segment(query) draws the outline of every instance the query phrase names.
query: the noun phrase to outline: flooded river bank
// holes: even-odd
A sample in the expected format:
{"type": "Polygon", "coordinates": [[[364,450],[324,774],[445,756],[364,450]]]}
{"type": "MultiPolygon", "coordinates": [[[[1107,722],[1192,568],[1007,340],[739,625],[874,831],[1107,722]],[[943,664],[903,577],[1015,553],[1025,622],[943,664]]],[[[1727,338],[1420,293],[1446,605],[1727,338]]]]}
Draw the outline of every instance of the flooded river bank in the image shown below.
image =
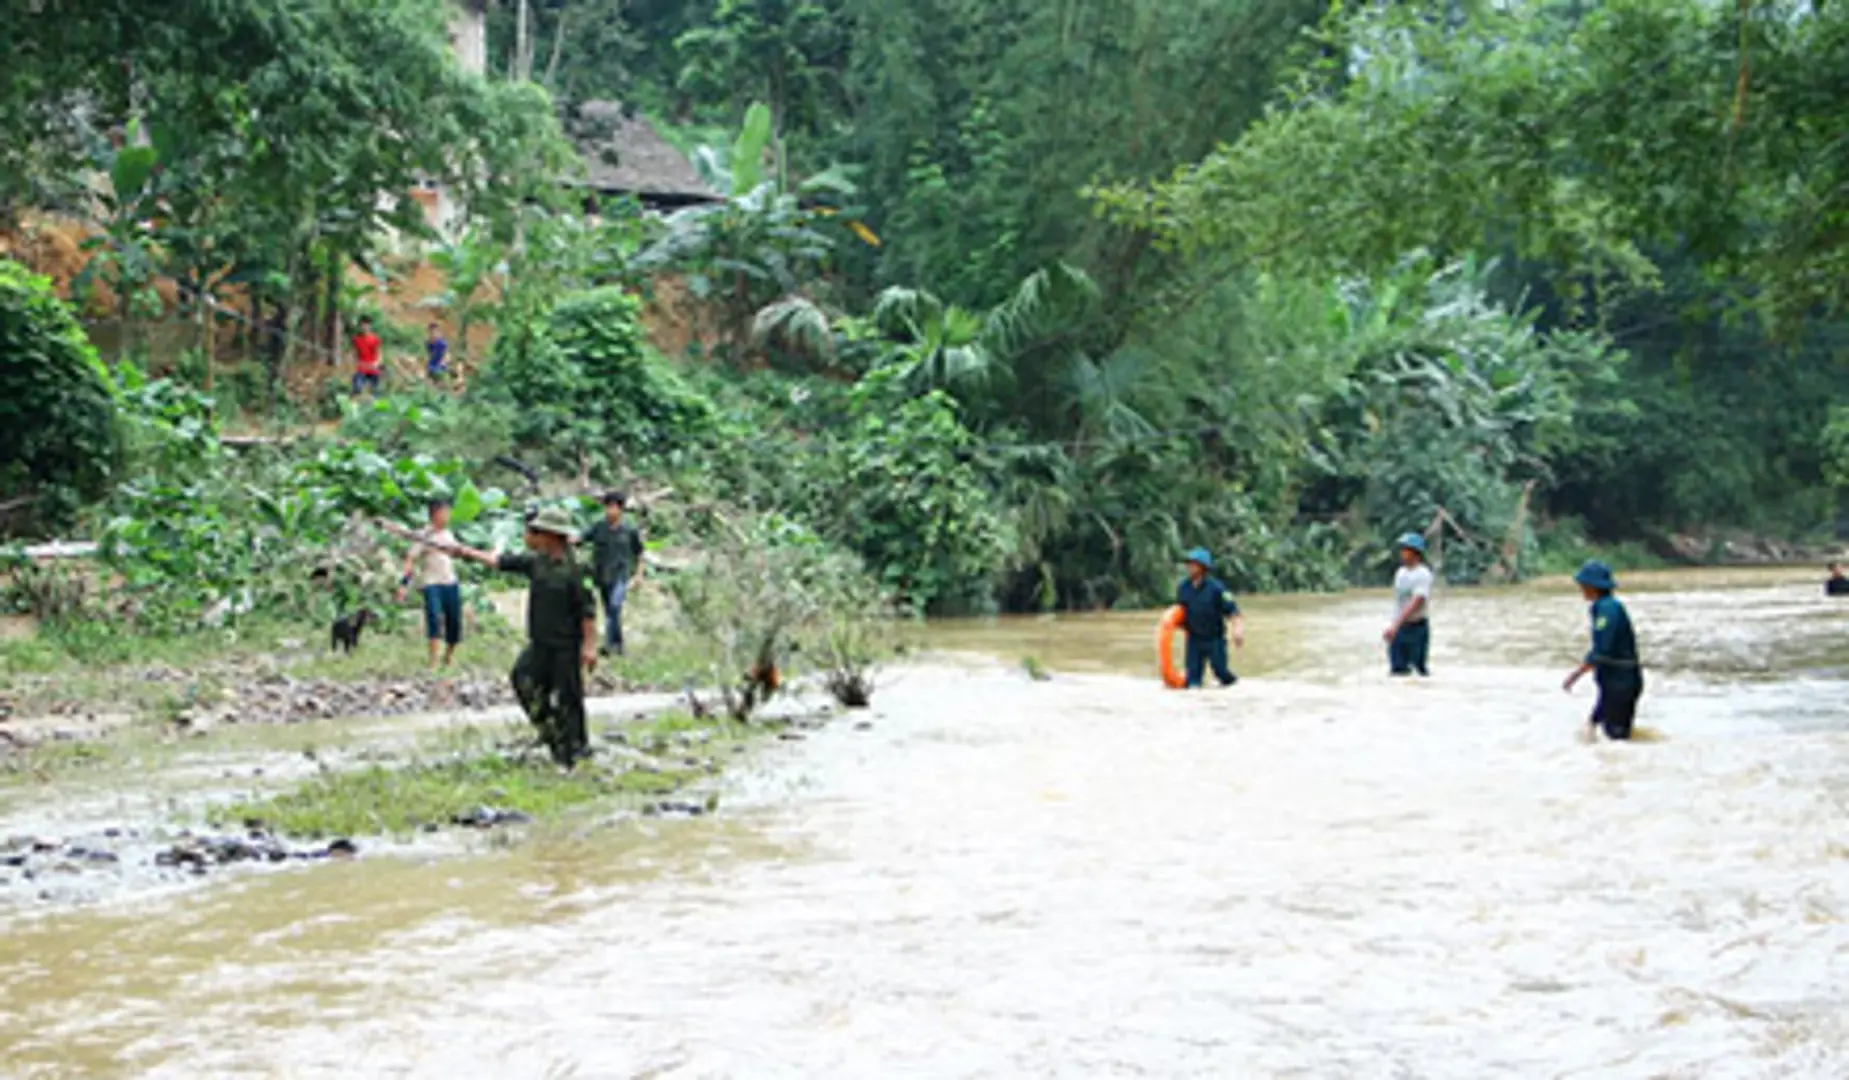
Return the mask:
{"type": "Polygon", "coordinates": [[[1252,599],[1237,689],[1188,695],[1163,691],[1152,674],[1150,614],[944,625],[932,644],[992,657],[906,668],[882,693],[867,731],[843,724],[767,750],[737,778],[718,817],[547,833],[510,849],[379,857],[230,882],[194,895],[17,920],[0,936],[0,1073],[19,1076],[894,1077],[914,1076],[1385,1077],[1585,1076],[1832,1077],[1849,1076],[1849,604],[1828,605],[1809,575],[1760,571],[1638,577],[1626,590],[1652,680],[1639,718],[1661,741],[1589,747],[1576,741],[1592,696],[1564,696],[1558,683],[1583,648],[1585,608],[1560,584],[1438,595],[1430,682],[1389,685],[1379,640],[1385,595],[1252,599]],[[1039,684],[1017,670],[1028,655],[1060,674],[1039,684]]]}

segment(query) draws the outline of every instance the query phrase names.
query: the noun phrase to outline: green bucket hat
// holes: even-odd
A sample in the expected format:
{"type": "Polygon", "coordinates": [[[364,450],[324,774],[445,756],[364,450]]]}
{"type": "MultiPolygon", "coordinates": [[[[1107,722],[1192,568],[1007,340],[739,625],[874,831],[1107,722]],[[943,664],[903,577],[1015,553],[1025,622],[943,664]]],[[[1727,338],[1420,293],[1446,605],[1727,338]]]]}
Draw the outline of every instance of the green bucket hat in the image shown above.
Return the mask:
{"type": "Polygon", "coordinates": [[[548,507],[541,510],[526,526],[530,530],[554,534],[570,541],[577,537],[577,526],[570,513],[559,507],[548,507]]]}
{"type": "Polygon", "coordinates": [[[1583,586],[1599,590],[1614,591],[1617,587],[1615,576],[1611,568],[1602,561],[1592,560],[1585,563],[1574,576],[1574,581],[1583,586]]]}

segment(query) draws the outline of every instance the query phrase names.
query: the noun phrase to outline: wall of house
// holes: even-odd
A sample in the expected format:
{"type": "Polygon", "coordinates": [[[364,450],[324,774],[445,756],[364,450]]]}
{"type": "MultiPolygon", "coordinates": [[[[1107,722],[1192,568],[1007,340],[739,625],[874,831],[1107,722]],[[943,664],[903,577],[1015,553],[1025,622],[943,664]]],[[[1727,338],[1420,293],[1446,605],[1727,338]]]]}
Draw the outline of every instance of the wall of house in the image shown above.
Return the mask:
{"type": "Polygon", "coordinates": [[[453,0],[453,9],[449,27],[450,44],[460,64],[465,71],[478,76],[486,75],[486,0],[453,0]]]}

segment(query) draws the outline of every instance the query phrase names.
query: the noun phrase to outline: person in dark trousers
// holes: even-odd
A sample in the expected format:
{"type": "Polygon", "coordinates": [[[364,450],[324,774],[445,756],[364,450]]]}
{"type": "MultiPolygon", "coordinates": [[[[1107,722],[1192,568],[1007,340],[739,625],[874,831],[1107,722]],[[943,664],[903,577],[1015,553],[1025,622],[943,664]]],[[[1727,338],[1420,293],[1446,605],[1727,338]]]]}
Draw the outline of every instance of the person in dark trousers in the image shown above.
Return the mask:
{"type": "Polygon", "coordinates": [[[459,546],[446,546],[447,553],[528,578],[527,645],[516,662],[510,677],[517,696],[557,764],[568,769],[588,755],[583,674],[594,669],[596,657],[595,605],[571,546],[578,530],[567,511],[548,507],[529,520],[525,535],[526,553],[498,555],[459,546]]]}
{"type": "Polygon", "coordinates": [[[436,499],[428,505],[428,526],[424,533],[428,541],[415,543],[408,553],[397,593],[397,601],[402,604],[415,576],[424,607],[431,671],[449,666],[462,639],[462,596],[451,557],[442,548],[458,544],[450,529],[451,505],[447,499],[436,499]]]}
{"type": "Polygon", "coordinates": [[[606,654],[623,655],[625,647],[622,626],[622,612],[629,592],[641,582],[644,563],[644,544],[640,531],[624,519],[626,495],[612,490],[603,496],[604,517],[582,534],[581,542],[590,545],[593,553],[593,580],[604,605],[606,623],[603,650],[606,654]]]}
{"type": "Polygon", "coordinates": [[[1829,575],[1825,584],[1825,592],[1828,597],[1849,597],[1849,577],[1845,575],[1840,563],[1832,562],[1827,567],[1829,575]]]}
{"type": "Polygon", "coordinates": [[[431,321],[427,328],[427,339],[425,345],[427,356],[427,376],[432,383],[441,383],[447,373],[446,361],[448,349],[448,344],[437,323],[431,321]]]}
{"type": "Polygon", "coordinates": [[[1236,602],[1223,583],[1211,575],[1213,560],[1207,549],[1197,547],[1184,556],[1187,576],[1178,584],[1176,603],[1185,610],[1184,626],[1187,636],[1185,656],[1186,684],[1190,689],[1202,687],[1205,671],[1210,666],[1221,686],[1232,686],[1238,677],[1228,667],[1227,624],[1230,618],[1234,648],[1243,649],[1245,624],[1236,602]]]}
{"type": "Polygon", "coordinates": [[[380,387],[382,374],[381,339],[374,333],[371,317],[361,317],[358,331],[352,342],[356,358],[356,367],[352,382],[353,391],[356,396],[368,388],[376,395],[380,387]]]}
{"type": "Polygon", "coordinates": [[[1600,693],[1587,725],[1589,736],[1600,728],[1612,740],[1627,740],[1631,737],[1636,710],[1645,685],[1634,633],[1626,608],[1612,595],[1618,587],[1610,567],[1597,560],[1587,562],[1573,577],[1590,605],[1591,648],[1580,665],[1565,679],[1564,688],[1570,694],[1579,680],[1592,671],[1600,693]]]}
{"type": "Polygon", "coordinates": [[[1426,545],[1423,537],[1417,533],[1406,533],[1400,538],[1397,548],[1400,564],[1394,579],[1395,616],[1383,634],[1383,640],[1387,642],[1391,676],[1406,677],[1416,672],[1421,677],[1429,676],[1428,659],[1430,635],[1429,619],[1434,576],[1425,560],[1426,545]]]}

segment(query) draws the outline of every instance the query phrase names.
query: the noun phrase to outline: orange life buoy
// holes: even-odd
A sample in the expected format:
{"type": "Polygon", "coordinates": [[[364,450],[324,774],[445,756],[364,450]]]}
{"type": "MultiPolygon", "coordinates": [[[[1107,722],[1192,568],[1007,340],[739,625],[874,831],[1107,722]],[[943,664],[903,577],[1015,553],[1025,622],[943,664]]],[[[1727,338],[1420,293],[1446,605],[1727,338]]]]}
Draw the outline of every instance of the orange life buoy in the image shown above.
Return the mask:
{"type": "Polygon", "coordinates": [[[1179,605],[1169,608],[1158,625],[1156,637],[1159,669],[1163,681],[1169,689],[1182,689],[1186,687],[1186,677],[1175,667],[1174,652],[1174,639],[1176,632],[1182,625],[1185,619],[1185,609],[1179,605]]]}

